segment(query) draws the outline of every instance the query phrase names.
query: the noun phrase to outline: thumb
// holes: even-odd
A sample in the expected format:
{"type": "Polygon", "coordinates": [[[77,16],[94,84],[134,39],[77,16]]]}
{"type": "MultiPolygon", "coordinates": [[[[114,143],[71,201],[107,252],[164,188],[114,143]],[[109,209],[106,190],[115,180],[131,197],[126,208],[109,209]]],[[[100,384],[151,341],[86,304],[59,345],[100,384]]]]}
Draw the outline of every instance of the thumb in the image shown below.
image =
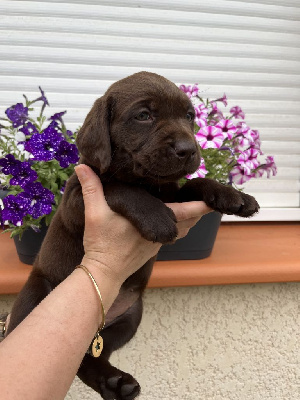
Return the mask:
{"type": "Polygon", "coordinates": [[[166,203],[167,206],[172,209],[175,214],[177,221],[181,221],[188,220],[192,218],[199,218],[213,210],[202,201],[190,201],[192,202],[174,203],[169,203],[171,204],[166,203]]]}
{"type": "Polygon", "coordinates": [[[99,177],[95,174],[91,168],[84,164],[80,164],[75,167],[75,172],[78,178],[82,188],[82,191],[85,208],[85,214],[91,215],[91,217],[101,210],[109,209],[110,210],[108,205],[104,196],[103,187],[99,177]]]}

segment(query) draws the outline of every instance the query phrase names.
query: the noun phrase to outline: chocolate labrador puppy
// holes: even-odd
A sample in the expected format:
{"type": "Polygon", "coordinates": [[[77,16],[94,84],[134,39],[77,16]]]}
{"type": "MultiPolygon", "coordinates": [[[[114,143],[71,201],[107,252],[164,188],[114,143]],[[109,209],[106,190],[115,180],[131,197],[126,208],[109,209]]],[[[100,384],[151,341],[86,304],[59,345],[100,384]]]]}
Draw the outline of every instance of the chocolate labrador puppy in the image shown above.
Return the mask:
{"type": "MultiPolygon", "coordinates": [[[[218,212],[248,217],[258,211],[259,206],[253,197],[209,179],[195,178],[179,189],[178,180],[196,170],[200,162],[200,152],[194,136],[194,108],[187,96],[172,83],[163,77],[153,73],[141,72],[114,83],[94,104],[78,134],[77,142],[81,155],[81,162],[91,166],[101,179],[107,201],[112,210],[126,216],[146,240],[167,243],[174,241],[177,234],[176,219],[173,213],[164,203],[202,200],[218,212]]],[[[84,207],[80,184],[75,174],[68,181],[62,202],[51,224],[30,276],[13,307],[8,333],[13,330],[48,293],[67,277],[81,261],[83,256],[84,207]]],[[[139,383],[130,375],[111,365],[108,360],[112,352],[122,346],[133,337],[141,320],[142,312],[142,294],[150,276],[155,258],[152,258],[124,282],[117,299],[107,314],[107,324],[102,332],[105,345],[100,358],[94,358],[87,354],[84,358],[78,372],[79,377],[107,400],[112,399],[130,400],[136,397],[140,391],[139,383]]]]}

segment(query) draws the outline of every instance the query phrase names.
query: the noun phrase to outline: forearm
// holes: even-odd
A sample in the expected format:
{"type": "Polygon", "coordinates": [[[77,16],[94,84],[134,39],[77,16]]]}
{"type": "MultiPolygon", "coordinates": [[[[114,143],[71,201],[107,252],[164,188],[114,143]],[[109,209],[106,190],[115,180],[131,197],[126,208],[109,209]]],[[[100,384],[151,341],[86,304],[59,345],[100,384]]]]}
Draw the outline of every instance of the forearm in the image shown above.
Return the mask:
{"type": "MultiPolygon", "coordinates": [[[[85,353],[97,330],[101,319],[100,300],[90,279],[83,270],[77,269],[42,301],[32,312],[2,343],[0,347],[0,382],[2,397],[8,400],[20,399],[25,400],[41,400],[64,399],[67,392],[76,374],[85,353]]],[[[111,281],[101,270],[92,265],[86,265],[95,278],[101,291],[106,312],[113,302],[119,291],[119,284],[111,281]]]]}

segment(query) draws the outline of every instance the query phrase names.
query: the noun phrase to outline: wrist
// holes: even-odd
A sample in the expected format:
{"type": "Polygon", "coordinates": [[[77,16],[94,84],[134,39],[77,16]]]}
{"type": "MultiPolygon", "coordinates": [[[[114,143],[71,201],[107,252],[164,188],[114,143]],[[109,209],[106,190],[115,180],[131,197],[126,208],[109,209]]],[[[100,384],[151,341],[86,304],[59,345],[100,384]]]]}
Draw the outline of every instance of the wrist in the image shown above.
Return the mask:
{"type": "Polygon", "coordinates": [[[105,256],[100,262],[98,253],[96,253],[95,255],[91,252],[85,254],[82,260],[82,264],[88,266],[93,269],[94,272],[98,274],[105,275],[106,279],[111,282],[112,285],[116,285],[120,288],[123,283],[125,279],[126,278],[123,279],[120,273],[115,272],[111,265],[116,263],[116,261],[114,260],[105,260],[105,256]]]}
{"type": "Polygon", "coordinates": [[[84,256],[82,260],[81,264],[87,268],[94,278],[100,290],[103,299],[103,303],[106,314],[119,293],[120,288],[122,283],[111,274],[109,269],[103,264],[98,261],[88,257],[84,256]]]}

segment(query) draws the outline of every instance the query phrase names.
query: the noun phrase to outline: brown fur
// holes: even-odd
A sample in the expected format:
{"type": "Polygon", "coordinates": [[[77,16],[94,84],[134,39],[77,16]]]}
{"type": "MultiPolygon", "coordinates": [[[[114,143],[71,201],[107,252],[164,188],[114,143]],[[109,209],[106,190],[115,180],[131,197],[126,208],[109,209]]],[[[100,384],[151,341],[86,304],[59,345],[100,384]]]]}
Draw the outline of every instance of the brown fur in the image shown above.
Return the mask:
{"type": "MultiPolygon", "coordinates": [[[[187,114],[194,112],[193,107],[187,96],[168,80],[156,74],[141,72],[117,82],[110,87],[104,96],[97,100],[88,115],[78,135],[77,143],[82,156],[81,162],[91,166],[101,178],[107,202],[114,211],[123,215],[131,221],[146,239],[163,243],[170,243],[176,238],[177,232],[175,215],[163,202],[203,200],[211,207],[220,212],[248,217],[258,210],[258,205],[254,198],[211,180],[198,178],[189,182],[180,190],[178,184],[178,179],[196,170],[200,160],[200,152],[195,140],[193,130],[194,123],[187,114]],[[138,120],[142,111],[149,113],[150,119],[138,120]]],[[[69,180],[60,206],[50,226],[40,252],[34,264],[33,272],[17,299],[12,311],[9,332],[13,330],[46,295],[72,272],[83,256],[84,208],[80,184],[75,174],[69,180]]],[[[105,345],[102,355],[97,360],[86,354],[77,375],[88,385],[101,394],[104,399],[133,399],[140,391],[139,385],[132,376],[121,371],[111,365],[108,360],[112,351],[124,345],[135,333],[141,320],[142,310],[142,302],[141,297],[150,276],[154,261],[154,257],[124,282],[119,295],[107,316],[108,323],[103,332],[105,345]]]]}

